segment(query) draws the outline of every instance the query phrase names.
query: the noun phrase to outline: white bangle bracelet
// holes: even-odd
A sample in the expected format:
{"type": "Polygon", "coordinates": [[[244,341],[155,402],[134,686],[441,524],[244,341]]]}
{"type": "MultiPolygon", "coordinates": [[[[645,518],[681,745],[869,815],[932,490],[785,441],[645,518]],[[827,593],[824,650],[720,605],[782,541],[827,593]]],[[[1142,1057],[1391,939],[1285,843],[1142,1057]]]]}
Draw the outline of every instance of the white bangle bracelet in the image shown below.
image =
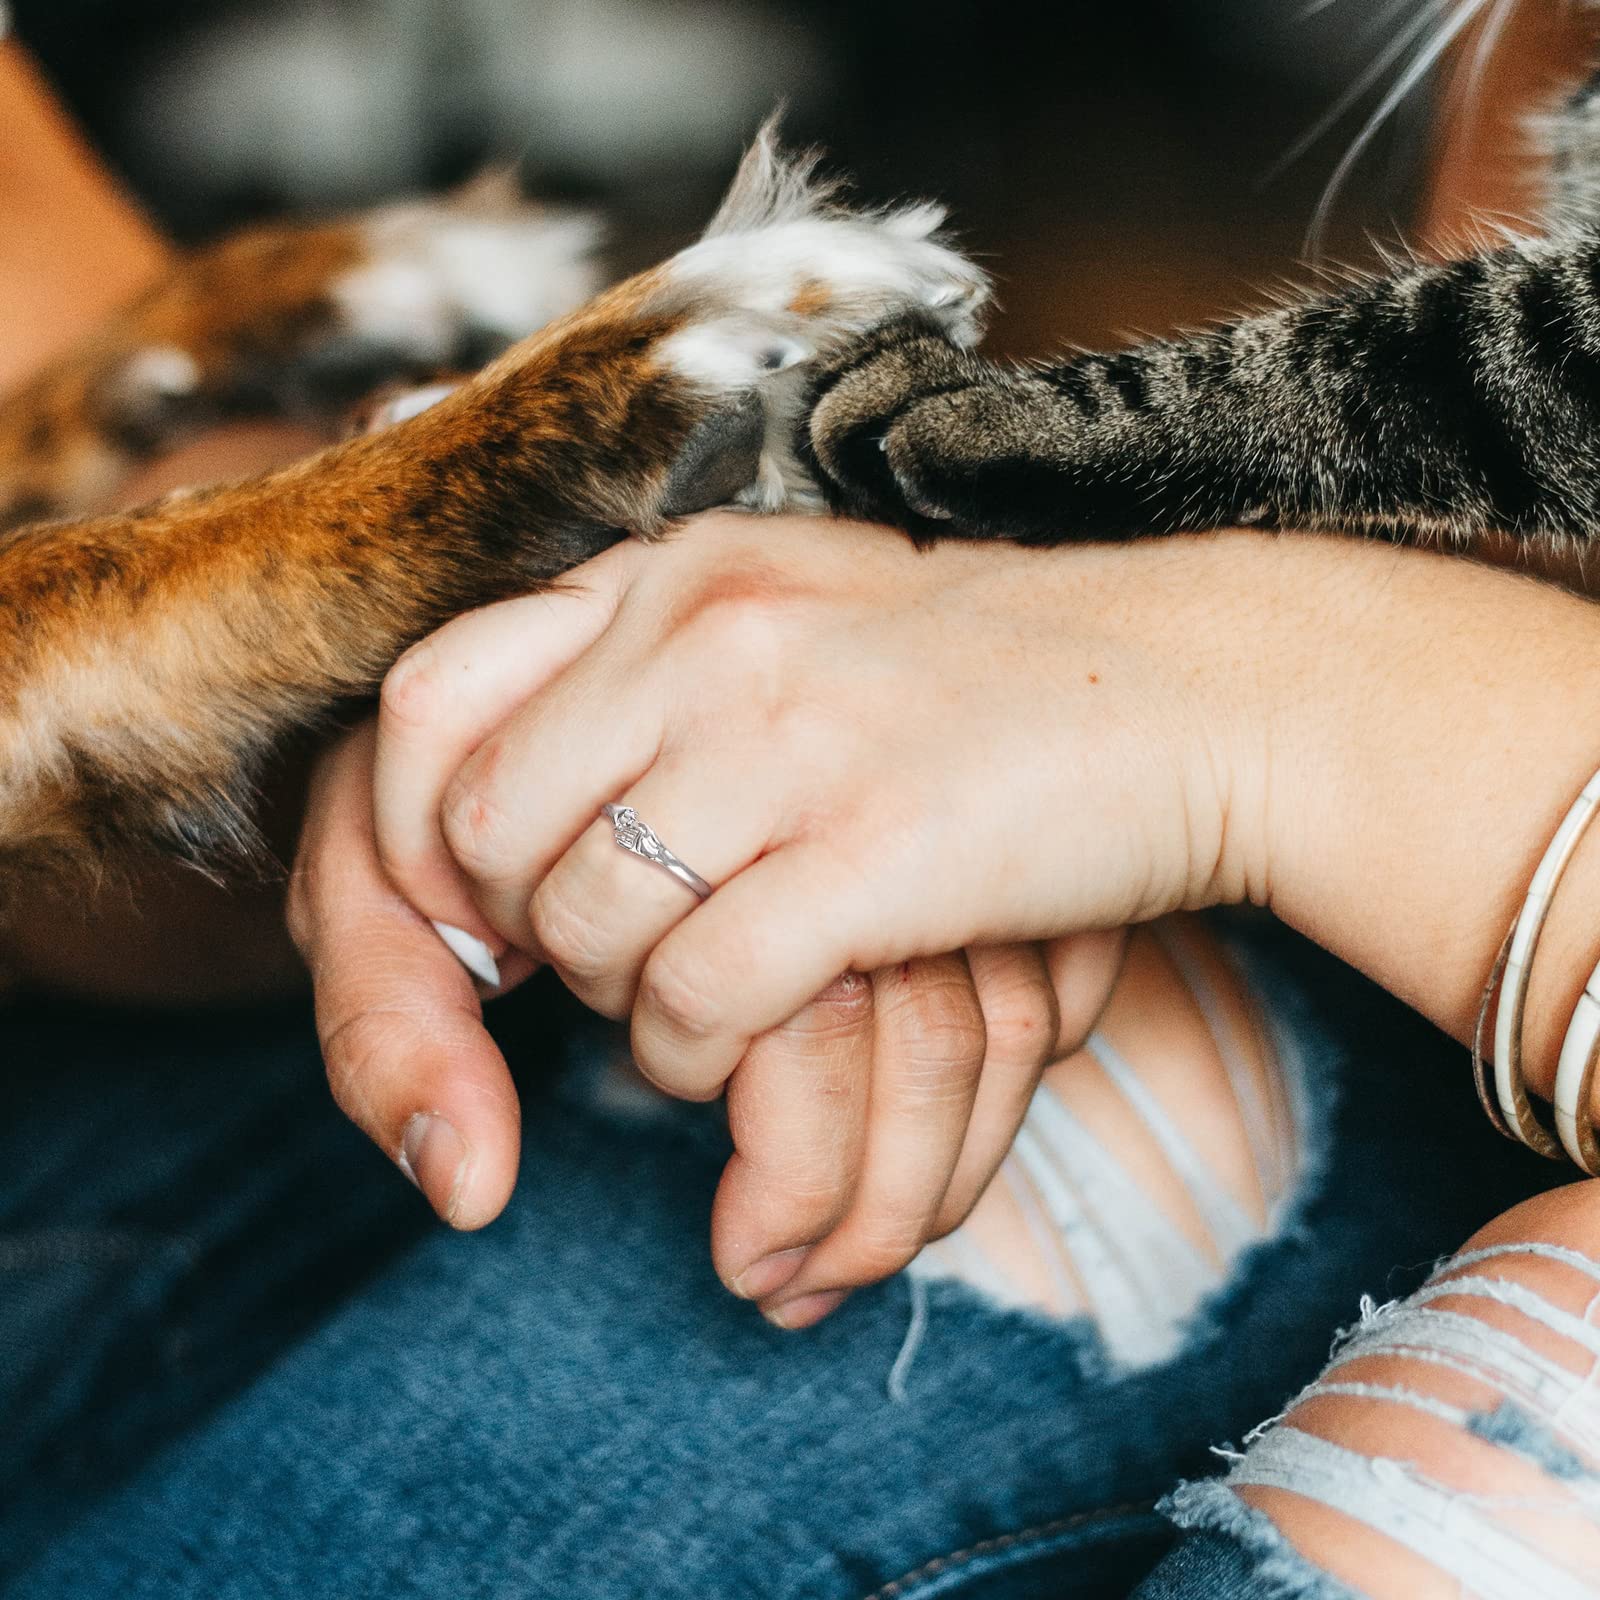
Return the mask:
{"type": "MultiPolygon", "coordinates": [[[[1589,1047],[1586,1034],[1581,1045],[1572,1035],[1580,1020],[1575,1012],[1568,1041],[1579,1054],[1578,1065],[1569,1069],[1566,1091],[1559,1090],[1572,1123],[1571,1144],[1559,1126],[1554,1134],[1541,1122],[1528,1097],[1521,1065],[1522,1036],[1530,970],[1559,882],[1581,839],[1600,807],[1600,775],[1598,771],[1571,805],[1538,866],[1513,929],[1501,951],[1486,991],[1474,1042],[1474,1065],[1481,1099],[1498,1129],[1546,1157],[1559,1160],[1585,1137],[1593,1146],[1595,1133],[1587,1116],[1577,1116],[1578,1082],[1589,1047]],[[1491,1103],[1481,1050],[1483,1026],[1494,991],[1494,981],[1503,968],[1504,975],[1495,1012],[1493,1094],[1491,1103]]],[[[1600,1036],[1600,1001],[1594,1000],[1596,1038],[1600,1036]]],[[[1600,992],[1599,975],[1593,985],[1600,992]]],[[[1573,1155],[1588,1170],[1587,1163],[1573,1155]]]]}
{"type": "Polygon", "coordinates": [[[1573,1162],[1590,1176],[1600,1177],[1600,1144],[1592,1109],[1592,1097],[1597,1064],[1600,1060],[1600,965],[1596,967],[1576,1005],[1562,1044],[1554,1092],[1555,1125],[1562,1144],[1573,1162]]]}

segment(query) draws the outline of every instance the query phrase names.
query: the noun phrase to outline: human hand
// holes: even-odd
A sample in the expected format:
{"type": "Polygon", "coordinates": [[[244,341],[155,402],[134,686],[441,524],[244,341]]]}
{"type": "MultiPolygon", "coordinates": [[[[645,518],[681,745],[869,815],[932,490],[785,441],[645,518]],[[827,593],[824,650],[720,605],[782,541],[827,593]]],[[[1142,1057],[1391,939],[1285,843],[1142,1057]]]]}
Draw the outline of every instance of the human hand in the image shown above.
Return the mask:
{"type": "MultiPolygon", "coordinates": [[[[1127,920],[1209,897],[1219,878],[1218,771],[1191,681],[1200,650],[1173,651],[1171,636],[1194,592],[1189,571],[1147,585],[1135,628],[1102,551],[1052,558],[1006,549],[920,553],[884,531],[720,517],[703,521],[665,550],[626,546],[583,569],[588,589],[502,604],[453,623],[407,657],[386,685],[377,768],[378,845],[392,878],[424,913],[550,960],[582,998],[609,1015],[632,1014],[643,1068],[669,1092],[706,1099],[727,1085],[739,1152],[717,1201],[717,1260],[726,1280],[761,1299],[776,1293],[749,1265],[827,1237],[783,1291],[787,1303],[814,1278],[834,1291],[898,1267],[992,1166],[967,1146],[1004,1150],[1039,1070],[1062,1042],[1038,1007],[1040,959],[1009,952],[991,969],[993,947],[1127,920]],[[701,908],[679,883],[618,851],[598,807],[619,796],[637,805],[686,859],[724,888],[701,908]],[[981,1066],[990,1027],[981,996],[999,974],[999,989],[1035,997],[1021,1031],[1033,1042],[1009,1071],[981,1066]],[[729,976],[691,991],[662,957],[690,931],[729,976]],[[865,1181],[877,1140],[914,1152],[916,1205],[894,1179],[865,1181]],[[866,1069],[876,1033],[879,1058],[906,1061],[923,1098],[909,1119],[896,1116],[895,1080],[866,1069]],[[921,1064],[893,1032],[899,989],[918,1028],[940,1038],[940,1060],[921,1064]],[[1051,820],[1091,774],[1093,793],[1070,834],[1051,820]],[[749,885],[780,866],[773,912],[749,885]],[[875,973],[870,983],[834,984],[849,971],[875,973]],[[715,910],[741,905],[719,934],[715,910]],[[1069,630],[1064,618],[1116,618],[1069,630]],[[703,1008],[735,999],[725,1021],[703,1008]]],[[[1076,947],[1105,983],[1116,941],[1109,935],[1076,947]]]]}
{"type": "MultiPolygon", "coordinates": [[[[290,933],[313,980],[317,1028],[332,1091],[338,1104],[424,1192],[442,1219],[464,1230],[481,1226],[500,1214],[515,1181],[520,1131],[520,1108],[501,1054],[483,1025],[480,998],[472,978],[431,927],[392,886],[379,864],[373,835],[372,778],[376,725],[370,721],[342,737],[317,761],[285,907],[290,933]]],[[[508,960],[501,965],[508,984],[527,974],[532,963],[508,960]]]]}
{"type": "MultiPolygon", "coordinates": [[[[800,1270],[800,1246],[828,1236],[823,1263],[851,1285],[895,1269],[926,1241],[963,1221],[1008,1150],[1042,1066],[1078,1045],[1097,1020],[1120,962],[1121,935],[1091,935],[1049,947],[1019,946],[922,961],[836,985],[752,1047],[730,1090],[729,1106],[739,1148],[721,1185],[714,1216],[713,1256],[729,1287],[768,1301],[800,1270]],[[903,1177],[887,1195],[858,1186],[870,1083],[879,1170],[903,1177]],[[957,1141],[930,1139],[943,1126],[964,1134],[957,1141]],[[946,1108],[951,1078],[965,1090],[946,1108]]],[[[503,1207],[515,1177],[519,1128],[516,1096],[503,1061],[483,1025],[475,987],[423,918],[396,894],[377,859],[371,822],[375,729],[368,725],[341,740],[318,765],[289,899],[290,927],[314,977],[319,1028],[333,1092],[344,1110],[418,1183],[447,1222],[466,1228],[483,1225],[503,1207]]],[[[817,1319],[838,1302],[833,1297],[779,1313],[790,1327],[817,1319]]],[[[505,988],[525,977],[533,963],[514,951],[500,958],[505,988]]]]}

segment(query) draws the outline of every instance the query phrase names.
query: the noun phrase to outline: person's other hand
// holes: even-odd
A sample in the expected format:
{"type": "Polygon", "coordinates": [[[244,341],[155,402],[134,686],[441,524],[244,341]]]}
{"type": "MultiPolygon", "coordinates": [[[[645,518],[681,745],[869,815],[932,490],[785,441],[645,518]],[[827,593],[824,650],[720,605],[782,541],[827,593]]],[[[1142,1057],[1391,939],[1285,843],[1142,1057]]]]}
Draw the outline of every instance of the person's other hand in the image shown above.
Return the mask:
{"type": "MultiPolygon", "coordinates": [[[[1214,684],[1245,682],[1216,628],[1199,628],[1207,540],[1151,558],[1131,551],[1028,552],[1000,545],[915,551],[899,534],[857,526],[719,515],[701,520],[661,549],[625,544],[584,568],[565,591],[497,605],[451,624],[404,658],[385,684],[376,778],[378,856],[407,899],[426,914],[554,965],[580,998],[610,1016],[630,1015],[643,1070],[667,1092],[704,1100],[727,1088],[738,1153],[717,1208],[718,1266],[729,1283],[762,1300],[805,1249],[805,1272],[783,1285],[786,1302],[814,1280],[830,1293],[890,1272],[950,1220],[1003,1154],[1039,1071],[1060,1044],[1041,955],[1010,948],[1218,898],[1243,882],[1250,866],[1226,828],[1239,735],[1214,684]],[[600,806],[628,802],[718,890],[703,904],[670,876],[618,850],[600,806]],[[991,1061],[990,1037],[1030,1040],[1010,1067],[991,1061]],[[1022,998],[1002,1017],[984,992],[1022,998]],[[907,1017],[917,1048],[895,1033],[907,1017]]],[[[1103,983],[1116,943],[1109,934],[1080,947],[1103,983]]]]}
{"type": "MultiPolygon", "coordinates": [[[[378,862],[373,833],[372,773],[376,726],[371,721],[343,737],[318,760],[287,898],[288,927],[313,979],[318,1030],[333,1095],[343,1110],[419,1185],[442,1218],[458,1228],[478,1228],[499,1214],[515,1182],[520,1132],[518,1101],[500,1052],[483,1026],[480,999],[473,980],[431,927],[392,886],[378,862]]],[[[532,967],[507,962],[506,979],[511,981],[532,967]]]]}
{"type": "MultiPolygon", "coordinates": [[[[729,1107],[738,1149],[722,1181],[714,1214],[713,1257],[730,1289],[769,1301],[797,1276],[808,1245],[826,1239],[821,1268],[850,1287],[894,1270],[927,1241],[959,1225],[1004,1159],[1043,1066],[1082,1041],[1101,1012],[1120,961],[1121,936],[1089,935],[1050,946],[1019,945],[909,962],[884,973],[842,980],[751,1046],[730,1088],[729,1107]],[[869,1100],[878,1187],[861,1185],[869,1100]],[[954,1123],[960,1138],[929,1146],[928,1135],[954,1123]],[[972,1085],[950,1104],[951,1079],[972,1085]]],[[[425,920],[395,892],[377,858],[371,817],[375,731],[369,724],[344,738],[322,758],[312,790],[289,902],[290,926],[315,980],[319,1030],[333,1092],[341,1106],[421,1187],[444,1219],[463,1229],[483,1225],[503,1207],[515,1180],[519,1138],[518,1104],[505,1064],[485,1028],[475,985],[425,920]]],[[[838,1290],[776,1313],[790,1327],[817,1320],[843,1298],[838,1290]]],[[[511,987],[533,968],[527,956],[501,953],[503,987],[511,987]]]]}

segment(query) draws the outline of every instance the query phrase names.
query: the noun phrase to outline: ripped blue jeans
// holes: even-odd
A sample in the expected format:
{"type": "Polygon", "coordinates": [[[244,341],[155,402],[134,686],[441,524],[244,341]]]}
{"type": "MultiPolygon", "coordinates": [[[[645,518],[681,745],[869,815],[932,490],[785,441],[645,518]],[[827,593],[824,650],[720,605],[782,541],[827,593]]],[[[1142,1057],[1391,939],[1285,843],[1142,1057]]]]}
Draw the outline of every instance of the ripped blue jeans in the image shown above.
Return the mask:
{"type": "MultiPolygon", "coordinates": [[[[1379,1388],[1347,1375],[1385,1339],[1494,1375],[1506,1402],[1486,1427],[1586,1496],[1597,1398],[1513,1341],[1445,1325],[1494,1262],[1464,1263],[1442,1311],[1429,1269],[1486,1220],[1557,1177],[1481,1125],[1458,1052],[1366,985],[1281,934],[1238,935],[1296,1059],[1307,1157],[1270,1227],[1156,1346],[1119,1344],[1113,1318],[1045,1317],[953,1273],[924,1269],[860,1294],[813,1333],[782,1335],[721,1291],[707,1263],[707,1215],[727,1136],[705,1109],[636,1103],[603,1087],[596,1030],[547,993],[507,1001],[495,1022],[509,1057],[522,1064],[526,1155],[511,1211],[483,1236],[457,1237],[430,1224],[418,1199],[328,1104],[308,1018],[300,1011],[182,1023],[35,1008],[0,1016],[0,1056],[14,1110],[0,1134],[0,1593],[23,1600],[352,1596],[841,1600],[1033,1600],[1258,1600],[1352,1592],[1306,1564],[1240,1494],[1256,1483],[1321,1495],[1419,1549],[1462,1545],[1460,1507],[1428,1485],[1341,1458],[1294,1422],[1304,1386],[1379,1388]],[[1366,1295],[1367,1309],[1320,1380],[1336,1332],[1366,1295]],[[1279,1418],[1241,1452],[1228,1452],[1266,1417],[1279,1418]]],[[[1509,1573],[1493,1600],[1600,1591],[1531,1587],[1525,1558],[1488,1528],[1481,1547],[1509,1573]]]]}

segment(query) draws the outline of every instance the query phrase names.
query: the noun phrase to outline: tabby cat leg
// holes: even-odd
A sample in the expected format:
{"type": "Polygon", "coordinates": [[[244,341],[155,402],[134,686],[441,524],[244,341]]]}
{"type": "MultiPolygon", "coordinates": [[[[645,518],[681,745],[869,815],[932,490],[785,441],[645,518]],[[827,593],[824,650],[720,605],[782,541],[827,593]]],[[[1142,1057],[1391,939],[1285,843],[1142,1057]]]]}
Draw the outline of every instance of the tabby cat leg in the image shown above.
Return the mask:
{"type": "Polygon", "coordinates": [[[1586,539],[1600,529],[1600,237],[1523,242],[1454,263],[1413,266],[1207,333],[1036,369],[1007,369],[957,352],[915,320],[880,332],[822,377],[809,424],[809,449],[836,506],[939,534],[1009,538],[1039,544],[1248,525],[1466,539],[1493,530],[1586,539]]]}

